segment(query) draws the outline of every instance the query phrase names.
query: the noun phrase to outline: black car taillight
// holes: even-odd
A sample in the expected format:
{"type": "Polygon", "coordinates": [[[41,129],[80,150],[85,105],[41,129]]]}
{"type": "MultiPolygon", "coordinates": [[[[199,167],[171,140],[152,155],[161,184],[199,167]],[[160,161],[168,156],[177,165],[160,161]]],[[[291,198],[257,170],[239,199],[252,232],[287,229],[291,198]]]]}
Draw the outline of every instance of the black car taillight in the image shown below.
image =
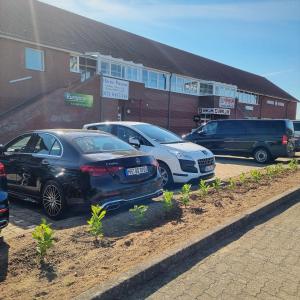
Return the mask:
{"type": "Polygon", "coordinates": [[[282,145],[287,145],[288,143],[288,136],[287,135],[283,135],[282,138],[282,145]]]}
{"type": "Polygon", "coordinates": [[[102,166],[98,166],[84,165],[80,167],[81,172],[88,173],[92,176],[101,176],[113,173],[115,173],[123,169],[123,167],[119,166],[106,166],[108,167],[102,166]]]}
{"type": "Polygon", "coordinates": [[[5,177],[6,175],[5,171],[5,167],[3,163],[0,162],[0,177],[5,177]]]}

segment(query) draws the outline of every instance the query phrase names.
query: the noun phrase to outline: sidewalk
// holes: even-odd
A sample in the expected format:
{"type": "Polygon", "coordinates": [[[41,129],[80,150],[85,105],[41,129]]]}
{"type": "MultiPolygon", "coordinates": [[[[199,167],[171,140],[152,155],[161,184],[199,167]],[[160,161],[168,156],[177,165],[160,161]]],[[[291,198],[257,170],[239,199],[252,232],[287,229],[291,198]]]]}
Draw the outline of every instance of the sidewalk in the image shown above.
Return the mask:
{"type": "Polygon", "coordinates": [[[265,299],[300,299],[300,201],[298,203],[277,216],[247,232],[246,234],[202,259],[192,257],[190,262],[183,262],[179,267],[168,274],[147,283],[146,287],[141,287],[138,293],[131,295],[130,299],[209,299],[265,299]]]}

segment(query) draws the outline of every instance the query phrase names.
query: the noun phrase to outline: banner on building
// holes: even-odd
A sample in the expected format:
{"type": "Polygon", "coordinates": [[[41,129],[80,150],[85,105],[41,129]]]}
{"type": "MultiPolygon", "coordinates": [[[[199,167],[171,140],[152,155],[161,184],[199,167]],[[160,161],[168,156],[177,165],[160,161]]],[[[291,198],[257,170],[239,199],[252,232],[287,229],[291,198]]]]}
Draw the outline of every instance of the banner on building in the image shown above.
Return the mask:
{"type": "Polygon", "coordinates": [[[199,111],[200,114],[209,114],[226,115],[230,115],[230,109],[216,108],[200,108],[199,111]]]}
{"type": "Polygon", "coordinates": [[[116,78],[103,77],[102,80],[102,97],[115,99],[128,100],[129,94],[129,82],[127,81],[115,79],[116,78]]]}
{"type": "Polygon", "coordinates": [[[220,108],[233,109],[235,106],[235,100],[234,98],[226,97],[220,97],[219,100],[219,106],[220,108]]]}
{"type": "Polygon", "coordinates": [[[65,104],[66,103],[72,105],[79,106],[87,108],[91,108],[93,105],[93,95],[88,95],[76,93],[65,92],[64,95],[65,104]]]}

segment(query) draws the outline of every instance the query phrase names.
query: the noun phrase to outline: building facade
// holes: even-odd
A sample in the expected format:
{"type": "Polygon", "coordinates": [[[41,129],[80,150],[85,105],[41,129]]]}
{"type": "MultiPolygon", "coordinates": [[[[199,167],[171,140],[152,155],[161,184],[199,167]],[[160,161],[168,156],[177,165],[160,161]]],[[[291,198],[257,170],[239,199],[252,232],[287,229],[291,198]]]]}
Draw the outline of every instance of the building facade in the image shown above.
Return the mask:
{"type": "Polygon", "coordinates": [[[185,133],[196,126],[199,121],[222,118],[284,118],[295,119],[297,103],[296,99],[263,77],[212,61],[196,55],[155,42],[103,24],[33,0],[0,0],[0,61],[2,70],[0,74],[0,142],[5,142],[16,134],[25,130],[50,127],[79,128],[86,123],[109,120],[128,120],[148,122],[168,128],[180,134],[185,133]]]}

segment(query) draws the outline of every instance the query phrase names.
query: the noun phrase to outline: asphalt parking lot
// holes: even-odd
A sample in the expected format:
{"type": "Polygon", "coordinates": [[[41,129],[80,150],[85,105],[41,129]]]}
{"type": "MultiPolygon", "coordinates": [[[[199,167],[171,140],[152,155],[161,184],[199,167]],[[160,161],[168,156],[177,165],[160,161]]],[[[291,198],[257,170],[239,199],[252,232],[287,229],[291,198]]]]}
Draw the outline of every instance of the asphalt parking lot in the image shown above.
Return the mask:
{"type": "MultiPolygon", "coordinates": [[[[10,223],[7,228],[4,229],[2,233],[5,239],[8,240],[33,229],[36,225],[40,223],[42,217],[44,217],[41,207],[35,204],[23,202],[16,200],[12,200],[10,203],[10,223]]],[[[261,168],[265,166],[255,163],[254,159],[226,156],[216,156],[216,176],[223,180],[230,177],[240,176],[238,175],[242,173],[257,168],[261,168]]],[[[52,222],[56,229],[79,226],[85,224],[89,214],[89,207],[80,205],[71,207],[65,219],[58,221],[52,222]]],[[[120,213],[118,211],[111,213],[111,217],[117,218],[120,213]]],[[[274,163],[286,163],[288,159],[279,159],[274,163]]],[[[174,187],[174,192],[181,187],[179,186],[174,187]]],[[[129,208],[124,207],[120,212],[125,211],[129,208]]]]}

